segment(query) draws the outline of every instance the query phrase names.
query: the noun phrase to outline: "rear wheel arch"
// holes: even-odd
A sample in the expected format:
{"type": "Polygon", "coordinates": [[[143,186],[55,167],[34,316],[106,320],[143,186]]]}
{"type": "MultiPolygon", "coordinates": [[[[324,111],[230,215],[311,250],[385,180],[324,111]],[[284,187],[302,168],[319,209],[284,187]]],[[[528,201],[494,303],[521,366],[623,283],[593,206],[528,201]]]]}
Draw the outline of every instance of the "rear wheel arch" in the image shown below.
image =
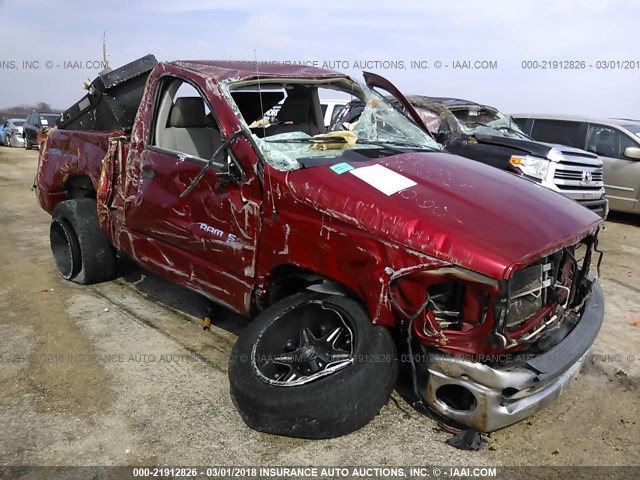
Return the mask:
{"type": "Polygon", "coordinates": [[[66,180],[64,184],[64,189],[68,199],[87,198],[96,199],[96,189],[90,177],[86,175],[73,175],[66,180]]]}

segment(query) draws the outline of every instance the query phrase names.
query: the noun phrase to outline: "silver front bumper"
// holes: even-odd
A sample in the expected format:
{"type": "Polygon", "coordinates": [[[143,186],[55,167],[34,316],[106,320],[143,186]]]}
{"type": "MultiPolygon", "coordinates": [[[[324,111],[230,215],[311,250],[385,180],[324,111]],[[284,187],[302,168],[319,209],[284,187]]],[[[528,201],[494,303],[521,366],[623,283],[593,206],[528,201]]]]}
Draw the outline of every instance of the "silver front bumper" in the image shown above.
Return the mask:
{"type": "Polygon", "coordinates": [[[583,356],[565,372],[545,385],[539,386],[536,381],[537,375],[532,371],[525,369],[500,370],[476,362],[462,361],[454,357],[441,357],[429,363],[428,369],[429,375],[425,397],[432,408],[445,417],[482,432],[491,432],[513,424],[533,415],[557,399],[581,368],[585,357],[583,356]],[[458,410],[447,405],[437,394],[439,387],[456,385],[466,388],[475,397],[476,403],[471,410],[458,410]]]}
{"type": "Polygon", "coordinates": [[[594,280],[591,293],[587,300],[580,320],[570,333],[556,346],[541,355],[527,359],[515,355],[502,365],[492,366],[440,353],[429,354],[426,365],[427,373],[423,378],[419,378],[420,394],[436,412],[456,422],[483,432],[490,432],[506,427],[533,415],[557,399],[580,370],[599,331],[604,317],[604,301],[600,285],[594,280]]]}

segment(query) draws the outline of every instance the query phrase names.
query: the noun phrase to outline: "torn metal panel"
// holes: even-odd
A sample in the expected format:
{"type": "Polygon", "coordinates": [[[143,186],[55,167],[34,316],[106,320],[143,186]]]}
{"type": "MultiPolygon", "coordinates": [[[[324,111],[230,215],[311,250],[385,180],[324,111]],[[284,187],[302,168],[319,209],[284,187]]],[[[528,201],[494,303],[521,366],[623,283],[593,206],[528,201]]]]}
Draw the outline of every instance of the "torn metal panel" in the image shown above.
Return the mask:
{"type": "Polygon", "coordinates": [[[508,426],[534,414],[559,397],[581,368],[591,345],[602,324],[604,306],[601,288],[596,281],[593,288],[593,295],[587,300],[581,322],[562,343],[529,361],[527,356],[505,356],[503,362],[494,362],[491,366],[469,359],[438,354],[426,354],[428,376],[422,375],[418,378],[421,395],[434,410],[448,418],[483,432],[489,432],[508,426]],[[453,395],[466,391],[472,394],[467,405],[457,404],[453,395]]]}
{"type": "Polygon", "coordinates": [[[123,132],[81,132],[52,129],[47,134],[45,146],[41,151],[37,176],[38,198],[43,208],[48,212],[52,211],[56,204],[65,198],[65,188],[69,180],[75,176],[88,177],[96,190],[98,187],[103,169],[103,162],[111,146],[111,139],[121,137],[123,132]]]}

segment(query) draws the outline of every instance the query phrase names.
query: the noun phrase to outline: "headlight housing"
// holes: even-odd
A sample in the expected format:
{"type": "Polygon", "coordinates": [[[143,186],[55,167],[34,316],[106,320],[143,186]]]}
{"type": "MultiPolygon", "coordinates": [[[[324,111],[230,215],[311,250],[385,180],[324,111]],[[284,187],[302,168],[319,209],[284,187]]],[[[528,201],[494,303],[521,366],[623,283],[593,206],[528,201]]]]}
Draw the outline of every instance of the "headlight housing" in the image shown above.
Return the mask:
{"type": "Polygon", "coordinates": [[[515,155],[510,157],[510,164],[527,176],[539,179],[544,179],[546,176],[549,169],[549,160],[542,158],[527,155],[525,156],[515,155]]]}

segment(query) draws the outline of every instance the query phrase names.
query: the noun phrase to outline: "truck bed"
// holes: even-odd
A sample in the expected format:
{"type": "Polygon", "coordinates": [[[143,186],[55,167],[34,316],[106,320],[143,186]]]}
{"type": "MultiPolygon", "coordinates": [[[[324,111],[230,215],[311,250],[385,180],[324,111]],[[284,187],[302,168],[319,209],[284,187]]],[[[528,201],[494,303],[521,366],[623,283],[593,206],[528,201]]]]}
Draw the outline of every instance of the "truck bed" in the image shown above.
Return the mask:
{"type": "Polygon", "coordinates": [[[39,202],[44,210],[51,213],[55,205],[67,197],[67,188],[73,180],[82,178],[86,183],[86,178],[90,179],[93,188],[96,192],[100,191],[101,178],[105,172],[112,171],[113,163],[109,158],[109,151],[112,139],[125,136],[123,131],[102,132],[53,129],[46,133],[48,137],[45,142],[39,142],[41,147],[38,172],[35,182],[39,202]]]}

